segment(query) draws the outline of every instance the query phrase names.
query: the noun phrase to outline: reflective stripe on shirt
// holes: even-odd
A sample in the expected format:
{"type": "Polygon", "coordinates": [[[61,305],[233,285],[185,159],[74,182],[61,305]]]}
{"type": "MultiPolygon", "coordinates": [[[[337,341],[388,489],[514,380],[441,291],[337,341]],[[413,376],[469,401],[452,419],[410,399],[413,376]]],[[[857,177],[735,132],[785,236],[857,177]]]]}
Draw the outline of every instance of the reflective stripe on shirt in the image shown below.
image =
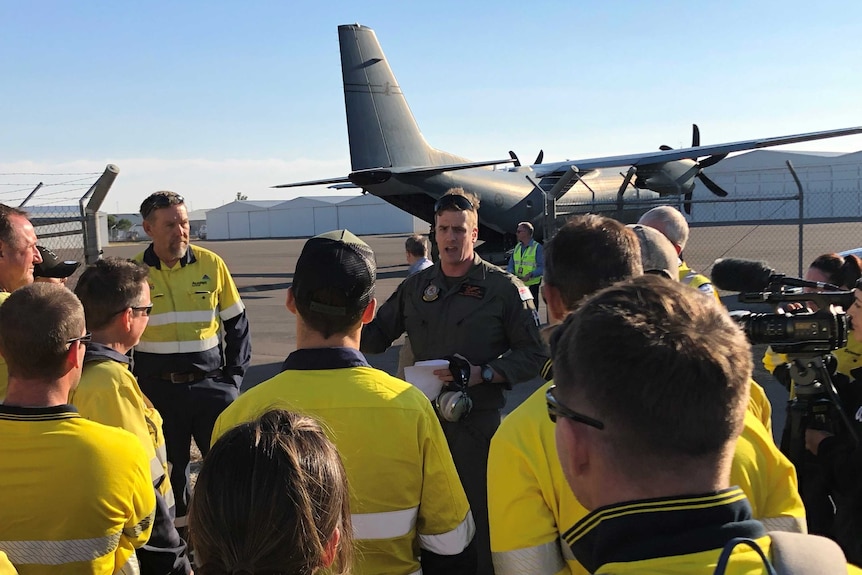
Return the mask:
{"type": "Polygon", "coordinates": [[[439,555],[455,555],[460,553],[467,547],[474,537],[475,531],[475,524],[473,518],[472,513],[468,512],[464,520],[454,529],[445,533],[433,535],[419,535],[419,542],[421,548],[439,555]]]}
{"type": "Polygon", "coordinates": [[[154,509],[150,514],[135,525],[128,527],[124,527],[122,531],[126,536],[133,538],[139,538],[144,532],[150,528],[153,522],[155,514],[155,509],[154,509]]]}
{"type": "Polygon", "coordinates": [[[215,347],[219,344],[218,335],[206,339],[194,341],[170,342],[162,342],[142,341],[137,345],[136,350],[145,353],[162,354],[185,353],[190,353],[207,351],[215,347]]]}
{"type": "Polygon", "coordinates": [[[179,312],[174,311],[156,314],[152,314],[147,325],[157,326],[181,323],[201,323],[214,321],[216,317],[216,309],[179,312]]]}
{"type": "Polygon", "coordinates": [[[119,570],[118,575],[140,575],[140,566],[136,555],[132,554],[126,564],[119,570]]]}
{"type": "Polygon", "coordinates": [[[224,310],[219,313],[220,318],[224,321],[229,320],[241,314],[245,309],[244,305],[240,300],[238,302],[224,310]]]}
{"type": "Polygon", "coordinates": [[[807,525],[804,517],[782,516],[780,517],[757,518],[763,524],[767,531],[777,531],[801,533],[807,534],[807,525]]]}
{"type": "Polygon", "coordinates": [[[413,530],[418,513],[418,506],[406,510],[377,513],[359,514],[352,514],[351,519],[353,524],[354,538],[359,539],[391,539],[407,535],[413,530]]]}
{"type": "Polygon", "coordinates": [[[519,575],[525,573],[529,573],[537,575],[554,575],[567,566],[561,554],[561,543],[558,538],[547,543],[531,547],[502,552],[492,552],[492,559],[496,575],[519,575]]]}
{"type": "Polygon", "coordinates": [[[55,541],[0,541],[0,547],[7,555],[10,561],[16,565],[30,564],[41,565],[59,565],[75,562],[88,562],[116,551],[122,534],[118,533],[97,538],[55,541]]]}
{"type": "Polygon", "coordinates": [[[161,462],[158,457],[154,457],[150,459],[150,466],[151,478],[154,485],[159,483],[162,478],[165,474],[164,468],[161,462]]]}

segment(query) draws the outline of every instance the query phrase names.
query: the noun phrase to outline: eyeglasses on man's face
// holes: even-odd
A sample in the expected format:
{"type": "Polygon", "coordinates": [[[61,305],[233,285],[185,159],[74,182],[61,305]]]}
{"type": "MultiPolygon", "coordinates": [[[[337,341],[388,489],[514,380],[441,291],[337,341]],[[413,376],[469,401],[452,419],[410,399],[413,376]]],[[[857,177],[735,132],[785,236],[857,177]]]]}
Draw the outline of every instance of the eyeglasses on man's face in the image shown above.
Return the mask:
{"type": "Polygon", "coordinates": [[[133,311],[140,311],[144,312],[144,315],[149,316],[150,316],[153,308],[153,304],[152,303],[145,306],[130,306],[133,311]]]}
{"type": "Polygon", "coordinates": [[[85,344],[92,341],[92,333],[88,331],[84,335],[74,338],[68,339],[66,343],[70,346],[76,342],[80,342],[81,344],[85,344]]]}
{"type": "Polygon", "coordinates": [[[546,393],[546,398],[548,413],[550,420],[555,423],[558,417],[562,417],[585,424],[600,430],[604,429],[604,423],[598,420],[575,411],[561,403],[555,396],[556,385],[551,385],[546,393]]]}

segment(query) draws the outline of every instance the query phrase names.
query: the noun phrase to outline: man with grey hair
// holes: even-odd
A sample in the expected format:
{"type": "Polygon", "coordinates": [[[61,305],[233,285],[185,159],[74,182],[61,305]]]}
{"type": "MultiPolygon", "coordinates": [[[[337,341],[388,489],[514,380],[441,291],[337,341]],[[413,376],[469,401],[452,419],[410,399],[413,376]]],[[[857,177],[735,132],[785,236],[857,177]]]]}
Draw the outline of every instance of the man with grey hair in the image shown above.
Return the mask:
{"type": "Polygon", "coordinates": [[[689,236],[689,227],[687,221],[680,211],[670,206],[658,206],[644,213],[639,220],[638,224],[651,227],[656,229],[669,239],[675,248],[679,258],[679,264],[678,273],[680,282],[712,295],[719,301],[719,297],[709,278],[691,269],[684,260],[682,253],[687,243],[689,236]]]}

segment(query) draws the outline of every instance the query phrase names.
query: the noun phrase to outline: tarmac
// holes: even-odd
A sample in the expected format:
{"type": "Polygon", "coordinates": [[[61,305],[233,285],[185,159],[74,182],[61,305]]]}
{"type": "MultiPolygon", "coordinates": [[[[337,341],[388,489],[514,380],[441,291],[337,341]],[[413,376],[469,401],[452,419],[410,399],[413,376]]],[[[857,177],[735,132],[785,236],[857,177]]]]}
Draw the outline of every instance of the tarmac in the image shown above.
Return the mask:
{"type": "MultiPolygon", "coordinates": [[[[252,361],[242,388],[247,389],[277,374],[285,357],[295,349],[295,318],[285,307],[286,289],[291,285],[294,267],[306,239],[263,239],[259,240],[215,241],[193,242],[219,254],[228,265],[246,306],[252,334],[252,361]]],[[[686,251],[687,260],[695,269],[705,270],[716,257],[736,257],[752,259],[771,259],[778,269],[788,269],[787,275],[794,275],[796,256],[786,247],[793,244],[795,229],[791,226],[780,226],[745,232],[745,242],[734,240],[741,235],[729,227],[692,229],[692,238],[686,251]],[[783,246],[783,251],[769,252],[769,245],[783,246]]],[[[407,234],[367,236],[363,238],[375,252],[378,266],[378,276],[375,295],[379,303],[386,301],[407,274],[404,245],[407,234]]],[[[773,429],[780,431],[783,426],[784,408],[788,393],[759,365],[765,346],[754,346],[755,378],[766,390],[773,404],[773,429]]],[[[539,377],[517,385],[509,392],[505,412],[511,411],[542,384],[539,377]]],[[[399,338],[385,354],[368,356],[369,363],[392,374],[396,371],[398,353],[403,340],[399,338]]],[[[110,245],[104,249],[104,256],[133,257],[148,245],[142,243],[110,245]]],[[[823,239],[815,245],[806,245],[806,251],[815,255],[845,248],[823,239]]],[[[731,310],[739,307],[735,295],[727,295],[722,299],[731,310]]],[[[541,303],[540,316],[546,320],[546,309],[541,303]]],[[[835,237],[832,233],[816,235],[826,238],[835,237]]]]}

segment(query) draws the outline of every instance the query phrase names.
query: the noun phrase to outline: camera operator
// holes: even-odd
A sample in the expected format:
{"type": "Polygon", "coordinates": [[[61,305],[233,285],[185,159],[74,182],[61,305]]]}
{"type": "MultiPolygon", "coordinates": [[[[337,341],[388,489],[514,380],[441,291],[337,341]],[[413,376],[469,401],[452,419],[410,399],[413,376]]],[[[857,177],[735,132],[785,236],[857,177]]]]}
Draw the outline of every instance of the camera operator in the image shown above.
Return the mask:
{"type": "MultiPolygon", "coordinates": [[[[802,461],[795,462],[800,476],[800,494],[805,505],[809,532],[836,538],[834,498],[824,466],[815,456],[805,453],[802,461]]],[[[829,253],[817,257],[808,268],[804,280],[827,283],[846,289],[851,289],[862,274],[862,261],[856,256],[843,257],[834,253],[829,253]]],[[[846,347],[831,352],[836,361],[832,367],[836,372],[832,380],[843,388],[846,384],[853,368],[862,367],[862,343],[850,334],[846,347]]],[[[790,399],[794,399],[794,387],[791,381],[787,354],[775,352],[769,345],[761,362],[791,394],[790,399]]],[[[786,453],[790,453],[791,433],[791,418],[789,412],[781,438],[781,450],[786,453]]],[[[818,307],[814,302],[806,302],[807,307],[795,302],[787,305],[786,310],[792,312],[817,311],[818,307]]],[[[806,430],[813,436],[819,433],[815,430],[806,430]]],[[[817,291],[812,288],[804,288],[806,292],[817,291]]],[[[815,453],[817,449],[808,449],[815,453]]]]}
{"type": "MultiPolygon", "coordinates": [[[[850,377],[838,373],[832,378],[841,402],[840,407],[848,417],[844,418],[854,429],[841,429],[836,435],[824,430],[809,428],[805,430],[805,447],[814,456],[820,471],[820,477],[834,504],[834,515],[831,536],[840,544],[849,561],[862,565],[862,450],[856,438],[862,437],[862,368],[850,369],[850,377]]],[[[851,325],[862,326],[862,287],[858,282],[854,294],[854,302],[847,311],[851,325]]],[[[862,330],[850,330],[850,336],[856,344],[862,343],[862,330]]]]}
{"type": "MultiPolygon", "coordinates": [[[[807,281],[828,283],[848,290],[853,289],[862,275],[862,260],[855,255],[842,256],[836,253],[819,255],[810,265],[804,277],[807,281]]],[[[837,372],[849,376],[851,370],[862,366],[862,344],[851,337],[846,347],[832,352],[837,362],[837,372]]],[[[774,352],[770,346],[766,351],[762,360],[763,367],[777,378],[786,388],[790,389],[789,374],[786,369],[787,355],[774,352]]],[[[800,304],[792,304],[786,307],[788,311],[794,311],[800,308],[800,304]]],[[[815,312],[817,307],[813,302],[808,302],[808,309],[815,312]]],[[[805,292],[810,292],[812,288],[805,288],[805,292]]]]}

